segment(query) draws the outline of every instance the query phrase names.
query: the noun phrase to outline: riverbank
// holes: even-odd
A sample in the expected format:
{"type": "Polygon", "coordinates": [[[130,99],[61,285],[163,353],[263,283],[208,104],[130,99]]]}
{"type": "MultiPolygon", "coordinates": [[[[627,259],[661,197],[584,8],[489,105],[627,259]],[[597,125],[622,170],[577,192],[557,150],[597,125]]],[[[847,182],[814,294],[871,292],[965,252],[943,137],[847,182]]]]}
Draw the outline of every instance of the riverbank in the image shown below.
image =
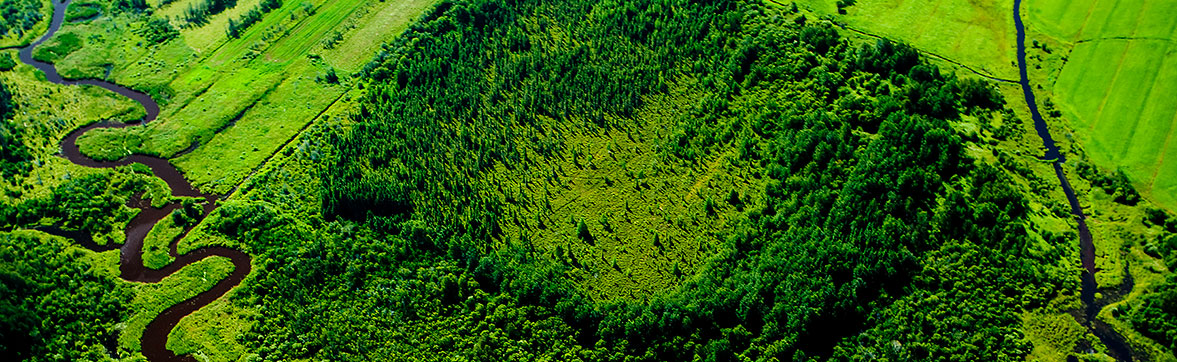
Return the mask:
{"type": "MultiPolygon", "coordinates": [[[[207,290],[165,309],[147,324],[140,343],[143,355],[152,361],[196,361],[189,356],[178,356],[166,348],[168,336],[181,319],[219,298],[241,282],[251,269],[249,256],[238,250],[222,247],[205,247],[180,255],[176,251],[176,245],[187,232],[172,240],[169,253],[176,260],[162,269],[149,269],[144,266],[142,256],[143,240],[154,225],[182,206],[179,201],[174,200],[159,208],[141,203],[134,203],[127,205],[141,210],[127,225],[125,242],[120,249],[120,277],[131,282],[158,283],[187,266],[211,257],[226,257],[232,263],[233,271],[226,277],[207,290]]],[[[124,127],[129,124],[101,122],[89,125],[73,132],[62,141],[62,153],[65,158],[78,165],[97,168],[108,168],[138,163],[148,166],[154,175],[164,180],[172,191],[173,196],[202,197],[201,211],[197,221],[202,220],[216,208],[215,197],[196,190],[167,159],[141,155],[132,155],[117,161],[98,161],[85,156],[78,150],[77,138],[86,132],[95,129],[124,127]]],[[[47,81],[64,85],[84,84],[100,87],[132,99],[143,107],[145,115],[138,123],[152,122],[159,115],[160,107],[149,95],[116,84],[98,80],[65,80],[52,64],[33,59],[33,50],[60,30],[68,7],[72,0],[54,4],[54,14],[45,35],[19,52],[20,61],[44,72],[47,81]]],[[[74,233],[61,231],[60,236],[69,237],[74,233]]],[[[59,230],[45,229],[49,234],[59,230]]]]}

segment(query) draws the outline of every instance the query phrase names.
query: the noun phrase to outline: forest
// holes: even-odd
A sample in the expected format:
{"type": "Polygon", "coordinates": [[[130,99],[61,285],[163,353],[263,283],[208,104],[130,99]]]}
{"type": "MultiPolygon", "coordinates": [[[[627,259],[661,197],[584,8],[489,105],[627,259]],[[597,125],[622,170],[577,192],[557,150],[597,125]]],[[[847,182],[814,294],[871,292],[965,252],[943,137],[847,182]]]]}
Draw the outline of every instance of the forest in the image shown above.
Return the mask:
{"type": "Polygon", "coordinates": [[[1060,260],[1067,247],[1062,236],[1035,243],[1029,233],[1026,201],[1004,173],[963,153],[963,142],[948,122],[963,115],[999,111],[1003,101],[988,87],[943,73],[908,46],[883,40],[855,46],[829,26],[754,3],[727,1],[700,3],[677,1],[553,2],[457,1],[438,4],[364,70],[372,85],[349,130],[332,140],[332,164],[323,168],[323,211],[329,225],[368,225],[339,238],[318,240],[264,269],[252,292],[270,302],[258,324],[255,344],[267,359],[336,355],[380,356],[406,347],[347,338],[347,333],[377,333],[375,340],[403,340],[425,332],[429,350],[473,358],[596,360],[787,360],[871,358],[1021,360],[1033,346],[1020,333],[1020,314],[1078,286],[1060,260]],[[707,264],[673,292],[636,299],[590,300],[565,276],[577,256],[542,251],[504,235],[506,203],[529,203],[543,194],[504,195],[494,173],[506,169],[541,169],[547,158],[559,156],[563,135],[571,129],[623,128],[645,121],[636,116],[651,94],[696,85],[703,91],[662,142],[664,163],[689,163],[729,145],[768,179],[760,207],[749,210],[718,238],[707,264]],[[387,332],[380,323],[457,327],[462,332],[439,334],[412,327],[387,332]],[[364,318],[378,311],[377,322],[343,330],[325,321],[364,318]],[[553,327],[570,333],[546,349],[534,342],[553,327]],[[435,300],[439,303],[408,307],[408,300],[435,300]],[[388,264],[420,266],[394,271],[379,266],[388,264]],[[510,340],[522,340],[532,348],[518,348],[510,340]]]}
{"type": "MultiPolygon", "coordinates": [[[[221,298],[184,318],[164,340],[167,350],[199,360],[629,361],[1026,360],[1107,360],[1112,349],[1083,326],[1083,270],[1076,220],[1061,193],[1011,85],[976,76],[907,43],[849,31],[844,23],[797,4],[746,0],[439,0],[349,70],[333,59],[333,48],[356,49],[352,21],[382,9],[309,2],[212,0],[162,1],[121,0],[109,6],[124,23],[78,22],[78,32],[63,32],[33,54],[56,63],[103,45],[106,52],[138,50],[145,60],[106,66],[105,78],[157,73],[133,90],[171,89],[156,127],[102,129],[129,154],[169,155],[139,147],[151,132],[205,132],[176,142],[175,165],[221,141],[243,149],[202,158],[246,165],[231,184],[191,182],[219,171],[177,167],[182,182],[211,198],[180,197],[144,163],[93,170],[66,164],[59,146],[29,120],[45,116],[29,98],[31,84],[28,66],[0,62],[0,187],[0,360],[147,360],[144,331],[166,308],[208,291],[235,267],[216,255],[185,267],[168,263],[208,246],[247,253],[248,275],[221,298]],[[171,212],[148,228],[143,255],[151,272],[176,267],[159,285],[119,279],[124,231],[145,203],[171,212]],[[268,132],[289,126],[290,139],[267,139],[274,153],[247,165],[245,148],[258,152],[257,140],[217,138],[250,123],[268,132]],[[216,127],[188,122],[219,104],[248,97],[216,127]],[[320,39],[298,32],[315,26],[329,16],[341,30],[320,39]],[[102,28],[139,37],[124,43],[103,43],[102,28]],[[268,122],[306,109],[306,123],[268,122]],[[324,41],[298,49],[289,35],[324,41]],[[323,92],[323,107],[299,98],[323,92]],[[200,36],[224,37],[190,49],[200,36]],[[264,87],[254,95],[232,87],[264,87]]],[[[1076,158],[1068,165],[1097,237],[1122,237],[1121,250],[1101,249],[1101,258],[1138,252],[1150,265],[1125,256],[1097,267],[1124,269],[1098,296],[1134,349],[1147,342],[1157,361],[1177,350],[1177,275],[1177,217],[1136,190],[1129,173],[1076,158]],[[1130,227],[1100,229],[1102,220],[1119,220],[1130,227]]],[[[833,12],[854,15],[857,1],[838,0],[833,12]]],[[[128,117],[120,114],[81,119],[76,126],[128,117]]],[[[25,1],[0,0],[4,12],[25,1]]]]}
{"type": "Polygon", "coordinates": [[[42,11],[43,2],[36,0],[17,0],[0,2],[0,37],[5,37],[14,34],[18,37],[23,36],[25,32],[31,30],[43,18],[42,11]]]}

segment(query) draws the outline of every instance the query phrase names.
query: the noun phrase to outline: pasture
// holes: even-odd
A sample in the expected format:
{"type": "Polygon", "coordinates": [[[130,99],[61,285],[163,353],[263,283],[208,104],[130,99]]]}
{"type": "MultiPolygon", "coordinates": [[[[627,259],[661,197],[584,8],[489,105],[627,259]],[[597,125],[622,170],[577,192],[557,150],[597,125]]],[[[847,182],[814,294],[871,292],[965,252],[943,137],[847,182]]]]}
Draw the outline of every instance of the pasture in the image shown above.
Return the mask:
{"type": "Polygon", "coordinates": [[[1074,2],[1043,0],[1027,2],[1029,25],[1044,34],[1073,47],[1054,84],[1054,92],[1060,108],[1071,121],[1091,160],[1105,169],[1122,168],[1140,191],[1155,202],[1171,210],[1177,207],[1177,146],[1170,136],[1177,129],[1177,102],[1172,101],[1177,92],[1177,20],[1177,3],[1151,0],[1074,2]]]}
{"type": "MultiPolygon", "coordinates": [[[[1007,79],[1017,79],[1015,44],[1016,40],[1012,17],[1012,3],[1007,1],[985,0],[976,1],[962,0],[947,0],[930,2],[910,0],[857,0],[853,6],[844,8],[845,15],[836,17],[836,21],[851,29],[908,43],[926,53],[968,66],[990,76],[1007,79]]],[[[831,16],[838,13],[837,0],[796,0],[799,7],[818,13],[831,16]]],[[[779,5],[788,2],[776,0],[779,5]]]]}
{"type": "MultiPolygon", "coordinates": [[[[197,27],[184,27],[176,20],[171,20],[179,35],[161,44],[149,44],[146,38],[147,21],[143,16],[123,14],[70,24],[49,43],[61,49],[59,67],[63,74],[76,77],[104,77],[148,92],[163,104],[160,119],[148,125],[91,132],[78,139],[83,152],[99,159],[115,159],[134,153],[176,158],[175,163],[198,188],[215,193],[227,193],[310,122],[338,100],[352,84],[348,73],[358,69],[377,49],[380,43],[405,27],[431,2],[417,0],[404,2],[325,1],[286,2],[235,38],[227,36],[226,22],[254,6],[257,1],[242,1],[234,8],[209,18],[209,24],[197,27]],[[358,26],[374,22],[385,26],[358,26]]],[[[179,1],[163,6],[156,17],[180,12],[188,1],[179,1]]]]}

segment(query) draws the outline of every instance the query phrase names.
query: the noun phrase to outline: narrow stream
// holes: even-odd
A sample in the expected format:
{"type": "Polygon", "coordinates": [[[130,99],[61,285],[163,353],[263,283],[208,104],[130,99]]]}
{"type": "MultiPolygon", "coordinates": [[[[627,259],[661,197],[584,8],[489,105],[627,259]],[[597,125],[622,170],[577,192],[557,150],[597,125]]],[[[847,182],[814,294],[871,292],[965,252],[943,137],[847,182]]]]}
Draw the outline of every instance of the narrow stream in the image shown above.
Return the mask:
{"type": "MultiPolygon", "coordinates": [[[[209,257],[226,257],[233,263],[234,269],[228,277],[216,283],[212,288],[178,304],[169,307],[147,325],[141,340],[142,353],[149,361],[196,361],[191,355],[178,356],[166,348],[168,335],[182,318],[215,301],[241,282],[251,269],[250,257],[241,251],[224,247],[203,247],[182,255],[177,252],[177,244],[191,230],[190,226],[170,243],[169,252],[175,261],[159,270],[146,268],[143,263],[142,250],[145,237],[156,223],[181,206],[175,201],[160,208],[151,207],[149,202],[136,196],[127,205],[141,210],[129,223],[126,229],[126,242],[121,246],[97,246],[87,234],[54,228],[42,228],[43,231],[77,240],[83,246],[96,251],[120,249],[120,277],[131,282],[155,283],[191,264],[209,257]]],[[[81,153],[76,142],[79,136],[92,129],[126,127],[130,124],[102,122],[76,129],[62,140],[62,155],[71,162],[87,167],[108,168],[136,163],[147,165],[156,176],[164,180],[176,196],[198,197],[204,199],[201,220],[216,208],[216,196],[202,193],[194,188],[168,160],[144,155],[133,155],[111,162],[94,160],[81,153]]],[[[49,82],[66,85],[92,85],[107,89],[137,101],[147,113],[139,124],[155,121],[160,112],[159,106],[149,95],[112,83],[100,80],[65,80],[52,64],[35,60],[32,56],[34,48],[53,36],[63,25],[66,8],[72,0],[55,2],[50,26],[43,37],[19,51],[19,60],[42,71],[49,82]]]]}
{"type": "Polygon", "coordinates": [[[1084,324],[1108,349],[1108,354],[1120,361],[1131,361],[1134,354],[1124,338],[1103,322],[1095,318],[1100,308],[1095,299],[1098,288],[1094,275],[1099,270],[1095,268],[1095,246],[1086,222],[1086,216],[1079,202],[1076,194],[1065,175],[1062,166],[1067,160],[1053,140],[1048,127],[1037,106],[1036,99],[1028,77],[1025,40],[1026,36],[1025,28],[1021,15],[1022,0],[1014,0],[1013,13],[1017,39],[1017,54],[1020,77],[1020,84],[1038,135],[1043,141],[1045,149],[1044,159],[1051,160],[1056,175],[1070,205],[1072,214],[1078,225],[1081,263],[1084,270],[1082,277],[1082,286],[1080,298],[1084,305],[1084,324]]]}

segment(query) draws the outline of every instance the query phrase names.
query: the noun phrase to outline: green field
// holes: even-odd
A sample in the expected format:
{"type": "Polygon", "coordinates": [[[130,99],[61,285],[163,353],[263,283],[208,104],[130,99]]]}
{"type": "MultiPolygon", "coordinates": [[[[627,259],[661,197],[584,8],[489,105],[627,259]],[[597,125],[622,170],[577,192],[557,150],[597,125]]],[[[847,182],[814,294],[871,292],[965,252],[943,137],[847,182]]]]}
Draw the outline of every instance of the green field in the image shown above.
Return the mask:
{"type": "MultiPolygon", "coordinates": [[[[1006,79],[1017,79],[1016,55],[1014,50],[1016,41],[1011,13],[1012,3],[1007,1],[985,0],[944,0],[931,2],[916,0],[857,0],[853,6],[845,8],[846,15],[837,16],[837,0],[801,0],[795,1],[800,7],[810,9],[824,17],[832,17],[851,29],[908,43],[926,53],[968,66],[986,75],[1006,79]]],[[[791,1],[775,0],[779,4],[785,4],[791,1]]]]}
{"type": "MultiPolygon", "coordinates": [[[[46,45],[60,44],[62,38],[81,39],[82,47],[63,56],[57,64],[62,74],[80,77],[102,77],[109,67],[111,80],[150,92],[163,106],[159,120],[146,126],[100,130],[86,134],[78,141],[84,153],[102,159],[115,159],[133,153],[172,157],[197,145],[194,152],[181,155],[173,162],[203,191],[226,194],[319,114],[340,99],[351,84],[348,75],[377,50],[381,40],[394,35],[431,2],[418,0],[399,2],[328,1],[286,3],[243,32],[239,39],[229,38],[224,31],[226,22],[254,5],[256,1],[243,1],[236,7],[211,18],[208,25],[179,29],[178,37],[158,46],[142,46],[146,40],[140,33],[146,19],[139,15],[124,14],[68,25],[46,45]],[[324,40],[337,34],[343,39],[365,39],[326,46],[324,40]],[[332,82],[324,78],[328,72],[337,72],[340,81],[332,82]],[[382,26],[356,26],[374,21],[382,26]]],[[[177,1],[162,8],[156,18],[179,12],[187,1],[177,1]]]]}
{"type": "Polygon", "coordinates": [[[1177,4],[1170,1],[1085,1],[1079,2],[1039,0],[1028,2],[1029,23],[1032,27],[1072,48],[1053,88],[1062,111],[1071,119],[1093,162],[1109,169],[1122,168],[1146,196],[1169,209],[1177,208],[1177,152],[1177,142],[1172,142],[1170,134],[1177,132],[1177,105],[1171,96],[1177,93],[1177,33],[1177,4]]]}

